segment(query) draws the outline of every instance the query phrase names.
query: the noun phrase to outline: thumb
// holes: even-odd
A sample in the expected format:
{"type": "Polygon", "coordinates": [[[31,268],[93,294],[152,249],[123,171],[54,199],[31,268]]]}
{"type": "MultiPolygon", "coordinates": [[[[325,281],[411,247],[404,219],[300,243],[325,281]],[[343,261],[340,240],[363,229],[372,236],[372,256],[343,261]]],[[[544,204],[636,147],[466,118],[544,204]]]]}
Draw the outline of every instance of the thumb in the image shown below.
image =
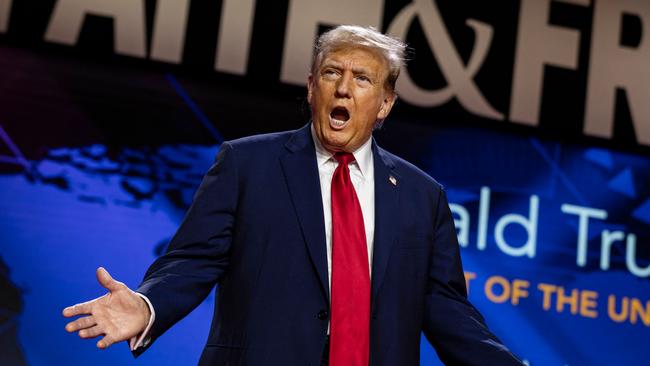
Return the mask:
{"type": "Polygon", "coordinates": [[[106,269],[99,267],[96,272],[97,278],[102,287],[112,292],[118,290],[120,283],[113,279],[106,269]]]}

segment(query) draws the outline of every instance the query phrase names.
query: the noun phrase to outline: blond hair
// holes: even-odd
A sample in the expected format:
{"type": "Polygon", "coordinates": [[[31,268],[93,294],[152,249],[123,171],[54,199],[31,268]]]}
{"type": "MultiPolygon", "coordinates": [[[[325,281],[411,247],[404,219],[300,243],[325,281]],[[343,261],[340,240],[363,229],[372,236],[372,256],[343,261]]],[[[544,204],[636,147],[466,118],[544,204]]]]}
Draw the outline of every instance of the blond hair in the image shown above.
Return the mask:
{"type": "Polygon", "coordinates": [[[348,48],[367,48],[381,55],[386,62],[388,69],[388,74],[385,82],[385,86],[389,91],[394,91],[396,82],[401,69],[405,64],[405,60],[406,44],[396,38],[381,33],[373,27],[364,27],[352,25],[341,25],[322,34],[317,41],[311,70],[312,74],[316,73],[326,55],[332,52],[348,48]]]}

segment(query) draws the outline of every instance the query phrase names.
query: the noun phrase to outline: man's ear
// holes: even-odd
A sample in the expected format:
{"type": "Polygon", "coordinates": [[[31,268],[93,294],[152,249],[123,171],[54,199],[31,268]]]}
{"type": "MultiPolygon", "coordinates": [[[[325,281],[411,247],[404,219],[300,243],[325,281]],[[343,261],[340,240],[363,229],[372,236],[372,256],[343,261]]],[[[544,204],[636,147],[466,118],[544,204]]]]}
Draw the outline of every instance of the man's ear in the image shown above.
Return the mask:
{"type": "Polygon", "coordinates": [[[308,102],[311,106],[312,102],[313,84],[313,75],[310,73],[308,77],[307,90],[308,88],[307,99],[308,102]]]}
{"type": "Polygon", "coordinates": [[[388,91],[390,92],[387,92],[385,97],[382,103],[379,111],[377,117],[378,120],[383,120],[387,117],[391,110],[397,98],[396,92],[392,91],[388,91]]]}

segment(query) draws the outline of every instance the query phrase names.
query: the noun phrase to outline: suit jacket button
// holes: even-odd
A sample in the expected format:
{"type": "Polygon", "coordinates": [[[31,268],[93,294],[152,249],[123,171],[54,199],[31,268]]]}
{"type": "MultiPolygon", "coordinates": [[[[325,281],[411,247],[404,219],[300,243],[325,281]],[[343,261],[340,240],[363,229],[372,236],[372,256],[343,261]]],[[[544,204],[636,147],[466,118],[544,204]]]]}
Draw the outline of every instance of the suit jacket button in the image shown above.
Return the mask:
{"type": "Polygon", "coordinates": [[[323,320],[327,319],[328,315],[328,312],[324,310],[322,310],[318,312],[317,317],[318,319],[323,320]]]}

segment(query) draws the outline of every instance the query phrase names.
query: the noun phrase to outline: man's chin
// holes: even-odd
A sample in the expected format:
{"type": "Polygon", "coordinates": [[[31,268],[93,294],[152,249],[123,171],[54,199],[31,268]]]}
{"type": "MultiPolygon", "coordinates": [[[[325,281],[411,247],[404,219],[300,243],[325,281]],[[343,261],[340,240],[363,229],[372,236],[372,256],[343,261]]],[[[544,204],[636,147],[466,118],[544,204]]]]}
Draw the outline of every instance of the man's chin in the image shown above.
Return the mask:
{"type": "Polygon", "coordinates": [[[320,141],[322,146],[329,151],[333,153],[341,151],[350,151],[349,146],[353,136],[350,136],[349,129],[337,130],[331,129],[328,123],[324,123],[318,127],[322,130],[317,132],[316,134],[320,141]]]}
{"type": "Polygon", "coordinates": [[[332,152],[347,151],[346,147],[348,142],[348,139],[341,139],[334,136],[322,136],[321,143],[328,151],[332,152]]]}

